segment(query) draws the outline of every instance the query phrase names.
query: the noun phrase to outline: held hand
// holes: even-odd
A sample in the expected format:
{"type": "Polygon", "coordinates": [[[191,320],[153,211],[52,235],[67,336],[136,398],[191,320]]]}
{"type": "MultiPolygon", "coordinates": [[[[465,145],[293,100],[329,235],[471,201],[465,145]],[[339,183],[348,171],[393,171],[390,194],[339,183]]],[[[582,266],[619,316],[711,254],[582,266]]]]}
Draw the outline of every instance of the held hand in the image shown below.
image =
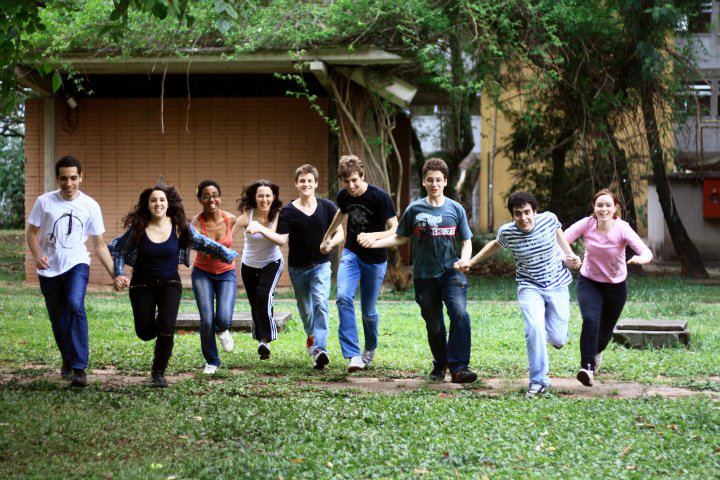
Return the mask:
{"type": "Polygon", "coordinates": [[[328,240],[324,240],[320,245],[320,252],[325,255],[329,253],[333,249],[330,245],[330,241],[328,240]]]}
{"type": "Polygon", "coordinates": [[[43,256],[41,257],[35,261],[35,265],[37,269],[41,270],[45,270],[50,268],[49,264],[49,260],[47,256],[43,256]]]}
{"type": "Polygon", "coordinates": [[[119,292],[125,288],[129,285],[129,281],[127,277],[124,275],[118,275],[120,276],[116,276],[113,280],[114,288],[115,291],[119,292]]]}
{"type": "Polygon", "coordinates": [[[458,271],[464,273],[465,273],[469,272],[470,268],[469,263],[463,260],[459,260],[453,264],[453,268],[458,271]]]}
{"type": "Polygon", "coordinates": [[[251,235],[257,233],[263,228],[262,225],[258,222],[254,220],[245,228],[246,233],[251,234],[251,235]]]}
{"type": "Polygon", "coordinates": [[[634,254],[634,256],[630,258],[627,262],[628,265],[643,265],[649,262],[644,261],[641,257],[635,255],[634,254]]]}
{"type": "Polygon", "coordinates": [[[578,269],[582,266],[582,262],[580,258],[576,255],[575,254],[566,256],[562,263],[567,267],[573,269],[578,269]]]}
{"type": "Polygon", "coordinates": [[[375,241],[374,237],[371,233],[365,232],[363,233],[358,234],[357,239],[358,243],[363,247],[366,248],[370,248],[375,241]]]}

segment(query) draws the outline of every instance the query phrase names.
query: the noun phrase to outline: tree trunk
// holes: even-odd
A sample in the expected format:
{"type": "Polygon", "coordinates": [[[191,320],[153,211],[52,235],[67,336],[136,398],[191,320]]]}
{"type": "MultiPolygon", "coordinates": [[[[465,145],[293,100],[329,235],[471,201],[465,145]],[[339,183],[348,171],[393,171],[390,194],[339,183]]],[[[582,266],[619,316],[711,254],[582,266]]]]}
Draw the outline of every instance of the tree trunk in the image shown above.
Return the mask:
{"type": "Polygon", "coordinates": [[[641,107],[643,115],[646,138],[648,145],[653,171],[653,176],[659,200],[667,226],[677,254],[681,261],[683,274],[695,278],[708,278],[708,274],[703,264],[698,251],[688,234],[676,209],[666,171],[660,133],[656,118],[654,98],[654,89],[649,85],[641,94],[641,107]]]}
{"type": "Polygon", "coordinates": [[[572,145],[571,139],[574,134],[574,129],[569,126],[565,126],[555,139],[554,146],[551,155],[553,169],[552,170],[550,210],[560,217],[561,221],[567,221],[564,209],[565,202],[566,164],[566,159],[567,153],[572,145]]]}

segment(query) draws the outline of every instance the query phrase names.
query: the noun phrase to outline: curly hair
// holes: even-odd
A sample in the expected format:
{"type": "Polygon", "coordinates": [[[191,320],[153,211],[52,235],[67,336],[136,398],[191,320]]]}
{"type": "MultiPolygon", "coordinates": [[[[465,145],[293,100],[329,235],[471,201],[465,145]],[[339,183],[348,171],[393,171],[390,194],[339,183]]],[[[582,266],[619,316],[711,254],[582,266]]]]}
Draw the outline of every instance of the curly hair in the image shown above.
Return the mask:
{"type": "Polygon", "coordinates": [[[171,218],[173,226],[180,228],[179,242],[180,248],[184,248],[190,243],[190,233],[189,226],[184,209],[181,198],[176,188],[159,181],[155,186],[143,190],[139,197],[138,203],[134,206],[128,214],[123,217],[123,228],[132,230],[132,235],[130,240],[130,244],[137,245],[140,243],[143,234],[150,222],[151,218],[151,213],[149,207],[149,200],[153,191],[162,191],[165,193],[168,203],[166,215],[171,218]]]}
{"type": "Polygon", "coordinates": [[[276,215],[280,210],[283,204],[279,197],[279,187],[275,184],[267,180],[256,180],[256,181],[247,186],[243,187],[243,190],[241,198],[237,200],[239,210],[243,213],[257,208],[256,194],[259,187],[267,187],[271,189],[274,198],[269,210],[268,217],[269,221],[273,221],[276,215]]]}
{"type": "Polygon", "coordinates": [[[340,157],[339,161],[338,170],[338,177],[341,179],[345,179],[351,177],[353,173],[357,173],[360,177],[364,177],[364,164],[362,160],[355,155],[345,155],[340,157]]]}
{"type": "Polygon", "coordinates": [[[221,195],[221,189],[219,185],[216,181],[209,179],[200,182],[197,187],[196,192],[196,196],[198,200],[202,200],[203,190],[209,186],[214,186],[217,190],[219,195],[221,195]]]}

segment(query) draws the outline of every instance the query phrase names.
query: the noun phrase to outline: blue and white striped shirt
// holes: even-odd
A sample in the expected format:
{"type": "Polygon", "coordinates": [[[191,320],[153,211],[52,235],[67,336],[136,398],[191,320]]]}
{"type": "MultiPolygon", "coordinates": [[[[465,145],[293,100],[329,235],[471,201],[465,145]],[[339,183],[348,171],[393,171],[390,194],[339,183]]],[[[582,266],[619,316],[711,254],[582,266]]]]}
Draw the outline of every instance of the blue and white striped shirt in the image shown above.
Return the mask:
{"type": "Polygon", "coordinates": [[[535,225],[530,232],[524,233],[513,222],[502,225],[499,229],[497,235],[497,240],[501,246],[510,249],[516,261],[516,280],[519,286],[533,286],[545,289],[559,287],[571,283],[572,277],[567,267],[563,265],[563,257],[556,241],[556,233],[561,224],[553,212],[543,212],[535,216],[535,225]]]}

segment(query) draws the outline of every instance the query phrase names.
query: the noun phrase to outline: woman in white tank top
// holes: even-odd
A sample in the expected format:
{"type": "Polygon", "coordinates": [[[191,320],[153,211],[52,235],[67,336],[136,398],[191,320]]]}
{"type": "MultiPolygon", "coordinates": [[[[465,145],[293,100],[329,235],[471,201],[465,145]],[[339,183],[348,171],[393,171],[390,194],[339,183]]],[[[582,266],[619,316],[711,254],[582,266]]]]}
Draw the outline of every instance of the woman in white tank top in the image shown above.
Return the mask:
{"type": "Polygon", "coordinates": [[[280,248],[266,237],[275,233],[279,213],[282,203],[279,198],[279,190],[278,186],[266,180],[258,180],[243,189],[242,197],[238,202],[239,209],[242,213],[233,227],[233,236],[243,227],[245,231],[241,270],[241,275],[251,308],[253,321],[252,328],[253,338],[259,341],[258,352],[260,359],[268,359],[270,355],[269,343],[277,338],[277,329],[273,316],[273,301],[274,291],[283,269],[284,262],[280,248]]]}

